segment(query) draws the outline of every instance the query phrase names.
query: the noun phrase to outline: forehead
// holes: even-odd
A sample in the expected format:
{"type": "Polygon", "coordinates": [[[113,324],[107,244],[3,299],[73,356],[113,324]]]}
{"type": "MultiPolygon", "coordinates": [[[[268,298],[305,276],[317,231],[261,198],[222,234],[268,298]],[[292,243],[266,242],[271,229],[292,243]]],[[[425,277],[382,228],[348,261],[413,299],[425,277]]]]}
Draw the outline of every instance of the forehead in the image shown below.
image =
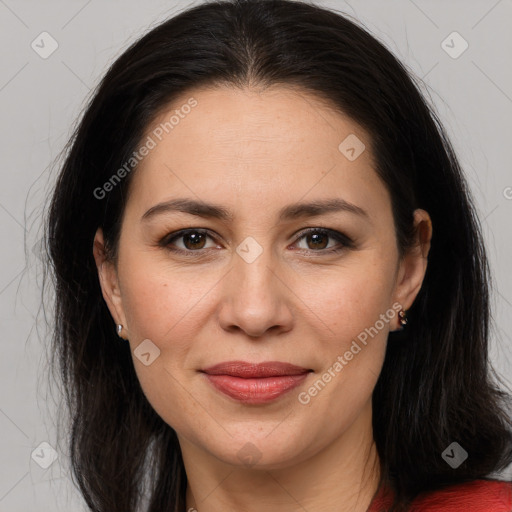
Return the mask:
{"type": "MultiPolygon", "coordinates": [[[[185,144],[188,150],[199,144],[202,149],[211,149],[217,158],[223,157],[231,161],[242,160],[248,152],[252,157],[251,162],[252,169],[260,161],[286,156],[287,160],[300,159],[304,156],[303,146],[307,144],[307,152],[310,160],[321,155],[337,155],[339,143],[349,134],[355,134],[369,144],[369,137],[352,119],[340,112],[334,111],[330,104],[309,92],[290,86],[273,86],[265,89],[245,89],[222,87],[193,90],[179,98],[161,112],[148,128],[147,134],[157,131],[157,142],[165,142],[168,147],[185,144]],[[191,109],[186,107],[192,97],[197,105],[191,109]]],[[[196,157],[202,156],[196,151],[196,157]]]]}
{"type": "Polygon", "coordinates": [[[135,201],[148,207],[160,200],[184,196],[234,203],[236,198],[244,200],[239,205],[256,208],[264,202],[269,206],[273,203],[281,207],[284,201],[297,201],[307,194],[307,199],[339,195],[348,201],[370,203],[376,208],[385,206],[386,192],[375,172],[370,139],[367,133],[351,119],[329,107],[328,103],[305,91],[295,88],[274,86],[264,89],[240,89],[225,87],[190,90],[162,111],[147,128],[144,140],[152,139],[154,146],[139,164],[133,178],[131,195],[135,201]],[[354,159],[346,157],[347,144],[362,153],[354,159]]]}

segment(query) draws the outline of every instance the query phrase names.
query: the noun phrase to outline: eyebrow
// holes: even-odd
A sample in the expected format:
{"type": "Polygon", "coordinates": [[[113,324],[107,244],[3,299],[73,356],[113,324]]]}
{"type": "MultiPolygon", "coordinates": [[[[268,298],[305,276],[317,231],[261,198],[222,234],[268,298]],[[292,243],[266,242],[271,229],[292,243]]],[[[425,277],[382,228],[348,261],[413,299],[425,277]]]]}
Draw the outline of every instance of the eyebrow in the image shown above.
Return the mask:
{"type": "MultiPolygon", "coordinates": [[[[141,221],[147,221],[160,214],[172,212],[180,212],[204,218],[212,218],[232,222],[235,216],[227,209],[220,205],[184,198],[178,198],[157,204],[146,211],[141,218],[141,221]]],[[[278,221],[287,221],[299,218],[320,216],[326,214],[336,212],[346,212],[354,214],[370,220],[370,216],[364,209],[341,198],[337,198],[326,200],[320,200],[304,203],[294,203],[282,208],[278,214],[278,221]]]]}

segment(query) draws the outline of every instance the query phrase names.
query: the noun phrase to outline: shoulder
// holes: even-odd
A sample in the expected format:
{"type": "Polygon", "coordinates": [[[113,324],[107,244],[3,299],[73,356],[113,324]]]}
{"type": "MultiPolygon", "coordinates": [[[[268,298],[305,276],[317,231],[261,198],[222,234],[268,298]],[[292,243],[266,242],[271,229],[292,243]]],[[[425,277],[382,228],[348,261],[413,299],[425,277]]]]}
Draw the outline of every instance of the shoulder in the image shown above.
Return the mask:
{"type": "MultiPolygon", "coordinates": [[[[512,512],[512,482],[480,479],[439,489],[435,491],[420,493],[413,501],[410,507],[411,512],[507,512],[512,512]]],[[[381,490],[369,509],[370,512],[385,510],[387,506],[391,505],[392,497],[390,492],[381,490]]]]}
{"type": "Polygon", "coordinates": [[[470,482],[455,485],[431,492],[419,494],[413,502],[412,511],[417,512],[440,511],[444,510],[454,512],[512,512],[512,483],[493,480],[475,480],[470,482]]]}

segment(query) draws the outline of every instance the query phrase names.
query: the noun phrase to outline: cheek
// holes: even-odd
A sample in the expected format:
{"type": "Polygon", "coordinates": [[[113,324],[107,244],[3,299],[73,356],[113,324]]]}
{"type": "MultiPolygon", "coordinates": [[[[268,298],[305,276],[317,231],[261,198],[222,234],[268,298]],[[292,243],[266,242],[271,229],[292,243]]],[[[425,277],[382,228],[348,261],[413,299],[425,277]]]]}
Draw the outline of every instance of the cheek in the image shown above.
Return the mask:
{"type": "Polygon", "coordinates": [[[318,327],[327,334],[327,338],[343,334],[343,338],[355,336],[362,330],[374,324],[390,307],[394,285],[392,268],[384,260],[358,255],[354,257],[354,264],[347,264],[334,271],[327,272],[322,275],[317,273],[299,280],[295,284],[295,290],[298,295],[317,317],[318,327]]]}
{"type": "MultiPolygon", "coordinates": [[[[145,253],[141,255],[134,251],[126,253],[119,266],[120,278],[123,285],[123,306],[131,336],[134,341],[149,338],[161,346],[173,339],[173,349],[185,348],[185,340],[200,329],[209,314],[217,307],[215,300],[222,300],[215,291],[221,289],[220,274],[203,266],[197,270],[184,266],[180,267],[160,262],[156,265],[154,255],[145,253]]],[[[387,261],[378,255],[379,250],[353,252],[339,267],[315,267],[299,272],[281,272],[281,277],[287,282],[295,297],[282,298],[291,302],[296,312],[298,325],[305,321],[319,330],[317,336],[326,339],[356,336],[361,330],[372,325],[388,308],[393,287],[392,278],[392,260],[387,261]]]]}
{"type": "Polygon", "coordinates": [[[306,401],[321,395],[314,405],[318,413],[325,405],[329,410],[328,404],[341,400],[345,405],[344,411],[333,409],[329,413],[340,419],[350,411],[355,414],[370,397],[383,363],[385,355],[388,335],[396,312],[391,306],[393,283],[392,261],[377,257],[376,253],[357,254],[351,262],[323,277],[316,276],[302,281],[298,293],[305,304],[310,305],[313,315],[304,310],[308,316],[310,327],[309,334],[322,357],[318,375],[320,382],[307,392],[306,401]]]}
{"type": "Polygon", "coordinates": [[[197,273],[193,282],[176,270],[163,270],[148,260],[142,263],[126,256],[123,292],[123,304],[130,334],[129,341],[133,352],[142,341],[148,339],[160,349],[160,354],[148,367],[140,363],[133,354],[135,370],[144,393],[154,409],[169,425],[187,432],[189,427],[187,418],[192,417],[202,418],[198,403],[185,391],[182,384],[188,377],[188,355],[194,346],[193,341],[199,339],[202,322],[199,315],[204,314],[205,303],[201,299],[205,292],[205,287],[211,287],[215,284],[197,280],[197,273]]]}
{"type": "Polygon", "coordinates": [[[138,339],[149,338],[159,345],[170,340],[176,341],[178,349],[181,338],[180,333],[184,331],[190,333],[194,332],[200,323],[198,318],[205,305],[201,300],[209,283],[193,284],[176,276],[171,279],[169,276],[155,275],[148,271],[141,275],[134,271],[123,291],[123,304],[131,336],[138,339]]]}
{"type": "Polygon", "coordinates": [[[370,399],[384,361],[391,318],[397,313],[390,306],[391,281],[382,266],[365,266],[357,270],[353,267],[348,267],[338,274],[335,282],[327,280],[316,282],[320,286],[303,301],[307,304],[312,304],[315,315],[311,316],[310,333],[321,361],[314,379],[298,398],[299,403],[307,408],[311,428],[323,430],[326,436],[337,436],[352,423],[370,399]],[[388,319],[382,321],[381,315],[388,319]]]}
{"type": "Polygon", "coordinates": [[[184,298],[180,296],[179,288],[172,293],[169,288],[169,283],[153,275],[150,270],[141,275],[135,267],[130,273],[130,277],[124,281],[123,294],[123,305],[131,337],[136,338],[148,338],[154,340],[160,339],[162,330],[171,329],[173,318],[179,314],[179,308],[184,298]]]}

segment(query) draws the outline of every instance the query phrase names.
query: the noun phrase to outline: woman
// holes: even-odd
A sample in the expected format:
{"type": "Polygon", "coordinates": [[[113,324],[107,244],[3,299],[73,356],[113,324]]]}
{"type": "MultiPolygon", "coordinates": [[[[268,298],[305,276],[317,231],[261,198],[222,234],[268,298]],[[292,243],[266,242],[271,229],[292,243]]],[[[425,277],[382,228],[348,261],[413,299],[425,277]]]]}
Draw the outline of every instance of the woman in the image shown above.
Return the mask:
{"type": "Polygon", "coordinates": [[[54,351],[58,356],[72,423],[71,456],[75,478],[90,509],[97,511],[309,511],[512,510],[511,485],[489,477],[512,463],[512,422],[506,411],[509,398],[491,379],[488,358],[489,318],[489,271],[480,228],[464,177],[442,126],[396,58],[365,30],[335,12],[300,2],[227,0],[198,5],[157,26],[120,56],[102,80],[76,131],[56,186],[47,221],[47,237],[56,292],[54,351]]]}

